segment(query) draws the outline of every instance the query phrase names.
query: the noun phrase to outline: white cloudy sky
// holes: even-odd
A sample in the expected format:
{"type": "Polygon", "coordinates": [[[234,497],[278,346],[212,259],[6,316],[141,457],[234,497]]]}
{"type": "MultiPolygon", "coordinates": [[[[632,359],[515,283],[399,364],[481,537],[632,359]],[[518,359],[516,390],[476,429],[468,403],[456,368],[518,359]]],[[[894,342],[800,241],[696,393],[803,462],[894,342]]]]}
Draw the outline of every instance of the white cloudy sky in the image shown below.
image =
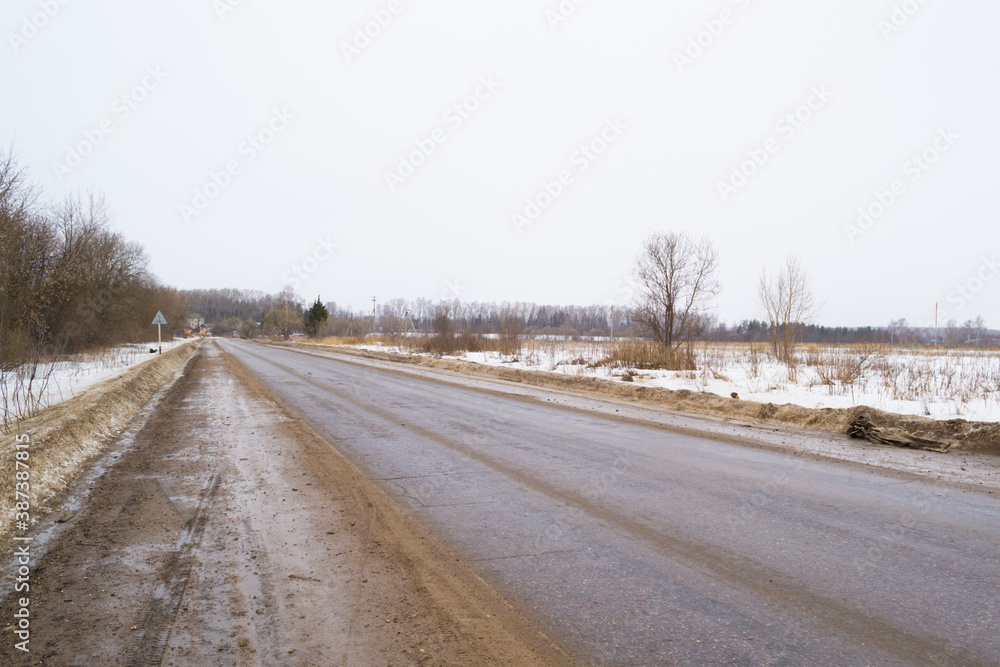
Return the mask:
{"type": "Polygon", "coordinates": [[[760,314],[754,299],[756,274],[794,252],[809,267],[825,324],[884,324],[896,316],[919,322],[932,318],[935,300],[959,322],[979,314],[1000,327],[1000,279],[988,265],[1000,250],[995,192],[1000,144],[1000,5],[992,0],[908,3],[889,32],[896,0],[728,0],[664,3],[647,0],[585,0],[567,20],[551,25],[559,1],[485,3],[451,0],[345,2],[237,0],[155,3],[115,0],[5,0],[2,11],[0,138],[54,195],[97,187],[107,194],[120,229],[147,247],[155,273],[175,286],[280,289],[294,267],[307,270],[297,292],[363,308],[372,295],[572,303],[623,301],[629,265],[642,239],[653,230],[678,230],[714,238],[722,257],[720,316],[730,321],[760,314]],[[566,169],[572,182],[533,222],[518,229],[511,219],[566,169]],[[443,142],[393,191],[384,175],[438,130],[443,142]],[[767,145],[776,151],[725,201],[718,187],[741,162],[767,145]],[[898,194],[881,217],[849,237],[844,229],[898,180],[898,194]],[[391,5],[399,10],[358,53],[344,54],[359,29],[391,5]],[[609,120],[624,129],[602,155],[580,159],[578,148],[600,137],[609,120]],[[478,90],[484,100],[458,124],[448,110],[478,90]],[[240,171],[217,193],[210,177],[232,161],[240,171]],[[706,46],[681,67],[676,56],[699,37],[706,46]],[[206,189],[215,196],[202,211],[182,213],[206,189]],[[805,120],[792,132],[782,118],[798,109],[805,120]],[[907,162],[925,152],[937,161],[923,169],[907,162]],[[272,142],[255,149],[246,139],[261,132],[272,142]],[[497,82],[494,92],[478,86],[483,78],[497,82]]]}

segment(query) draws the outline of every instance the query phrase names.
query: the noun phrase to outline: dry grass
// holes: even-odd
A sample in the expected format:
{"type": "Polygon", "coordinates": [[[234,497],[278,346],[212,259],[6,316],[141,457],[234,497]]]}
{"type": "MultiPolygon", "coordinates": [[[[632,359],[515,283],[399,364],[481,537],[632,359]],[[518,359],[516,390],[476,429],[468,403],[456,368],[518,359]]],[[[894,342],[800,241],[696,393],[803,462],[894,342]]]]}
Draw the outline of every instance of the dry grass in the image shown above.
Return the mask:
{"type": "Polygon", "coordinates": [[[465,352],[496,352],[512,358],[520,357],[524,343],[521,335],[516,329],[511,328],[498,335],[490,336],[466,329],[458,332],[448,332],[433,335],[423,334],[400,335],[396,334],[381,334],[364,337],[331,337],[306,341],[310,344],[341,346],[375,345],[391,348],[396,348],[409,353],[430,353],[439,356],[451,356],[460,355],[465,352]]]}
{"type": "Polygon", "coordinates": [[[875,365],[885,360],[886,350],[885,346],[877,344],[860,344],[848,346],[824,349],[817,346],[810,346],[804,353],[804,362],[807,367],[813,368],[820,383],[827,386],[832,395],[838,387],[842,390],[855,385],[867,377],[875,365]]]}
{"type": "Polygon", "coordinates": [[[662,345],[650,341],[638,339],[623,339],[618,341],[608,343],[605,347],[606,352],[603,357],[591,362],[591,367],[607,366],[618,369],[653,370],[662,369],[684,371],[698,371],[693,345],[686,345],[669,350],[662,345]]]}
{"type": "Polygon", "coordinates": [[[310,339],[308,343],[333,346],[348,346],[365,344],[365,339],[358,336],[349,337],[343,336],[335,336],[333,337],[327,337],[319,339],[310,339]]]}

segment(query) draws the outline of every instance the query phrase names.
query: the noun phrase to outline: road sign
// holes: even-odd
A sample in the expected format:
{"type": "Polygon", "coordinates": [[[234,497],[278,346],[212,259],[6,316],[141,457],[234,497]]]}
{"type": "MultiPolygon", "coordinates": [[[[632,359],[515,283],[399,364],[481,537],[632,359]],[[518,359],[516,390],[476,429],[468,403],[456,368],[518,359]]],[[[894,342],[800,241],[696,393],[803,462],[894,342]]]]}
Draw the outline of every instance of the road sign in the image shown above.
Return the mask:
{"type": "Polygon", "coordinates": [[[158,353],[162,353],[162,343],[161,326],[167,324],[167,322],[163,315],[161,311],[158,311],[152,323],[153,325],[157,325],[158,329],[158,353]]]}

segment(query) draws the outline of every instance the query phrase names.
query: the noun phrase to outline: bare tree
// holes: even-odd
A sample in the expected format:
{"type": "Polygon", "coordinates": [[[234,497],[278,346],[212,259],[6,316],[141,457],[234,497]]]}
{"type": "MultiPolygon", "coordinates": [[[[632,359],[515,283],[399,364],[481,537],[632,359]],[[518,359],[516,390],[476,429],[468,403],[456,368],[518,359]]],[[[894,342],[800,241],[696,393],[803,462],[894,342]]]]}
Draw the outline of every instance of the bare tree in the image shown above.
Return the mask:
{"type": "Polygon", "coordinates": [[[984,335],[986,328],[985,322],[981,316],[977,316],[975,320],[971,319],[967,320],[962,326],[961,339],[966,345],[979,346],[984,335]]]}
{"type": "Polygon", "coordinates": [[[765,267],[760,274],[758,290],[758,298],[767,315],[772,342],[772,351],[777,358],[787,363],[793,362],[795,349],[806,324],[814,315],[817,307],[810,285],[808,275],[795,256],[788,256],[784,267],[775,277],[765,267]]]}
{"type": "Polygon", "coordinates": [[[281,335],[286,341],[295,333],[303,329],[302,300],[293,290],[291,286],[286,286],[278,293],[268,298],[271,302],[270,306],[264,313],[262,320],[264,332],[268,335],[281,335]]]}
{"type": "Polygon", "coordinates": [[[693,239],[682,233],[653,233],[645,241],[634,265],[633,273],[640,287],[631,314],[633,321],[648,329],[654,339],[670,352],[680,345],[693,339],[698,335],[705,320],[706,310],[720,289],[717,277],[719,254],[709,238],[693,239]]]}
{"type": "Polygon", "coordinates": [[[957,322],[953,319],[949,319],[945,324],[945,340],[948,345],[958,345],[960,341],[960,331],[957,322]]]}
{"type": "Polygon", "coordinates": [[[893,344],[899,343],[905,345],[908,341],[909,326],[907,320],[904,318],[898,318],[900,319],[890,320],[889,326],[890,338],[890,343],[893,344]]]}
{"type": "Polygon", "coordinates": [[[38,210],[41,191],[37,186],[30,182],[27,172],[18,164],[12,145],[9,149],[0,150],[0,220],[12,222],[23,221],[38,210]]]}
{"type": "Polygon", "coordinates": [[[982,316],[977,315],[974,321],[975,344],[978,345],[982,344],[988,344],[988,331],[986,323],[982,316]]]}
{"type": "Polygon", "coordinates": [[[500,317],[498,332],[498,346],[501,354],[509,356],[515,356],[520,355],[522,347],[522,342],[523,322],[520,316],[511,311],[506,311],[500,317]]]}
{"type": "Polygon", "coordinates": [[[452,353],[456,349],[454,324],[448,308],[442,306],[437,308],[436,314],[433,323],[433,327],[434,335],[431,339],[428,345],[428,351],[440,355],[452,353]]]}
{"type": "Polygon", "coordinates": [[[400,298],[395,298],[378,305],[378,320],[382,330],[388,332],[390,336],[395,336],[402,332],[408,307],[407,300],[400,298]]]}

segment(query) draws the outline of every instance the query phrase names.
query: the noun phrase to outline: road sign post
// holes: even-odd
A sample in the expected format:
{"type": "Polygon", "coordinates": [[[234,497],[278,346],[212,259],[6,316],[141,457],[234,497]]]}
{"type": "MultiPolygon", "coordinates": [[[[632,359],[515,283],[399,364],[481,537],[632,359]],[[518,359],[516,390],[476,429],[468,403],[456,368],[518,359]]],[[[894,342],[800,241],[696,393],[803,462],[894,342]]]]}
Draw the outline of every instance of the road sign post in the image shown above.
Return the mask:
{"type": "Polygon", "coordinates": [[[158,326],[158,354],[162,354],[162,343],[161,326],[168,323],[167,322],[162,314],[162,312],[158,311],[152,323],[158,326]]]}

